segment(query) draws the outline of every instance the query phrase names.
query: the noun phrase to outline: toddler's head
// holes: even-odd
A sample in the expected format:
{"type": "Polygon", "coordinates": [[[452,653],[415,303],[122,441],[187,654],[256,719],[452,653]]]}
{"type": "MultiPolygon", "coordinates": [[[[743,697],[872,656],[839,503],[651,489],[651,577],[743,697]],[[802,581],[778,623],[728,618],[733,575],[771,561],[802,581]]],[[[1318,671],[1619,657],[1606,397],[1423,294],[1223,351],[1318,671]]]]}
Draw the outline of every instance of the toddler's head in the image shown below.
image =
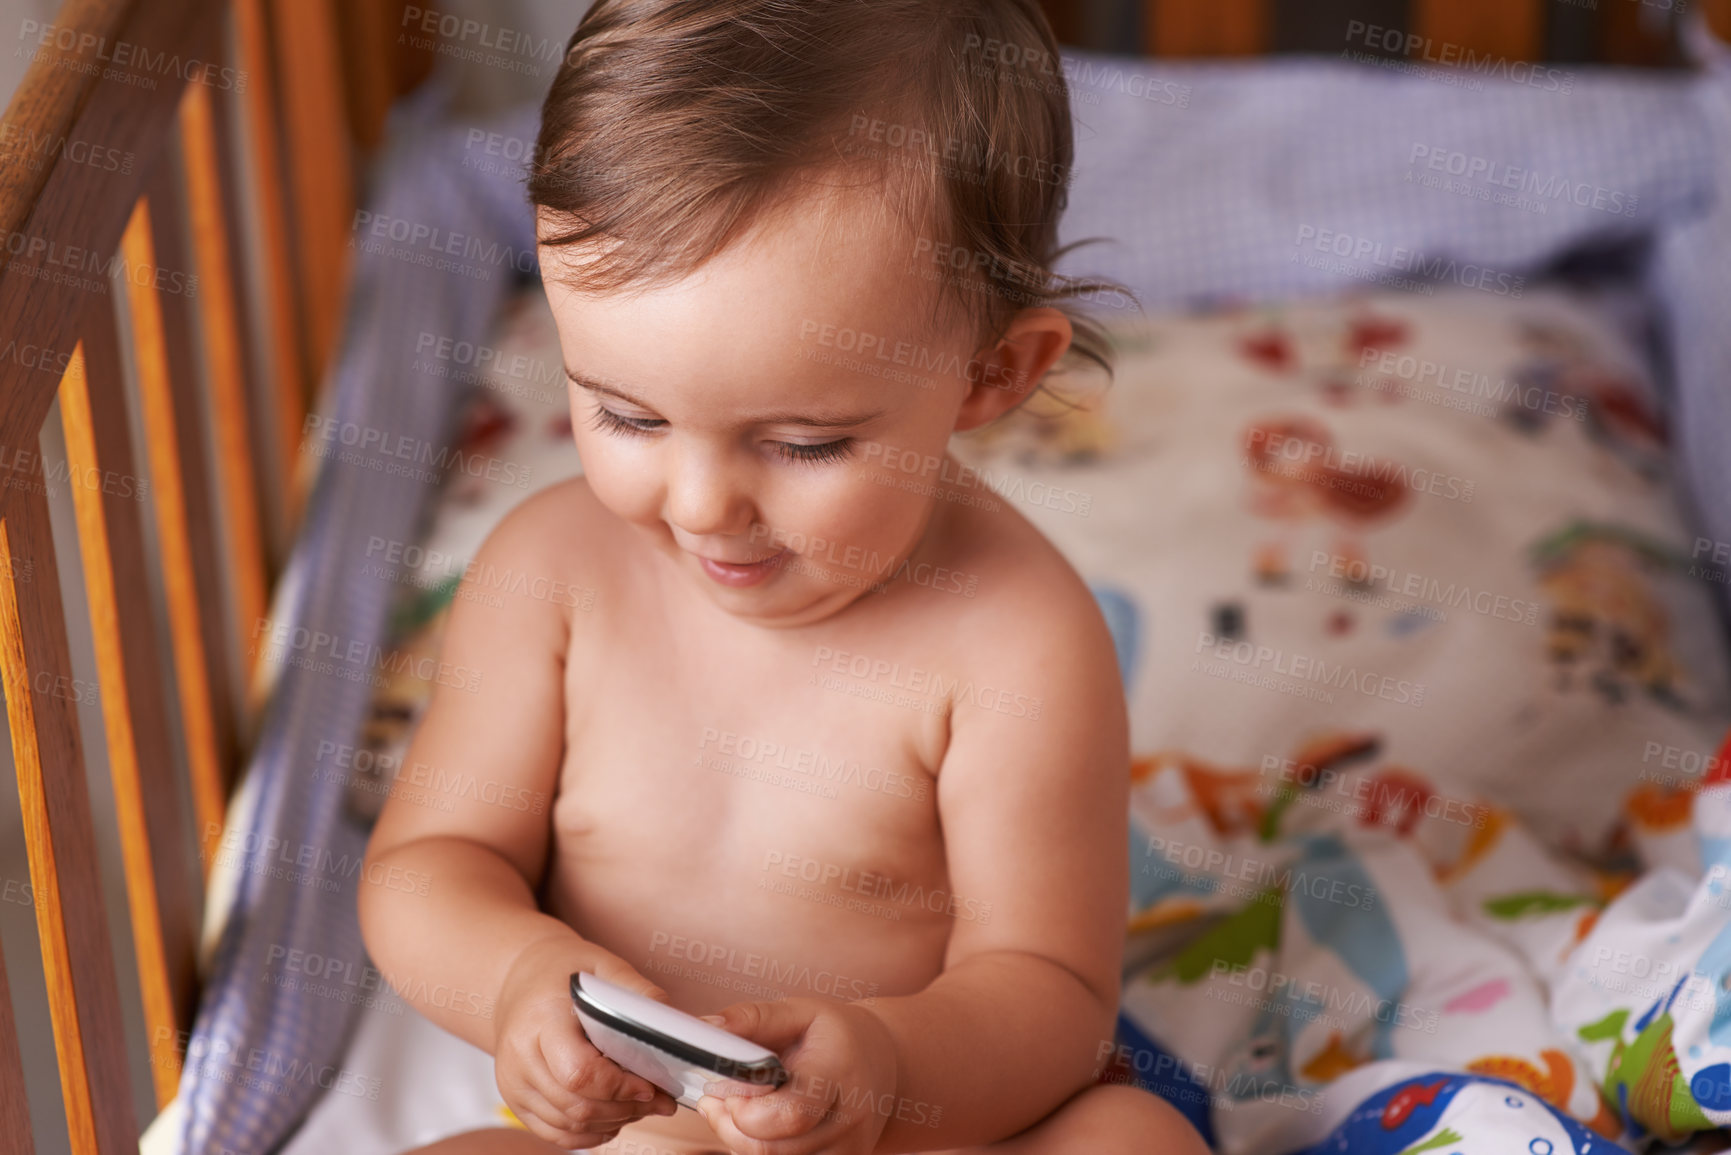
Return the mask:
{"type": "Polygon", "coordinates": [[[592,491],[735,615],[766,625],[801,625],[839,611],[907,560],[938,561],[941,533],[981,495],[944,484],[939,464],[950,434],[985,424],[1026,399],[1065,354],[1109,364],[1101,330],[1071,307],[1075,296],[1100,284],[1052,274],[1072,155],[1069,102],[1054,40],[1035,0],[600,0],[583,18],[546,102],[528,192],[537,209],[542,269],[572,384],[573,428],[592,491]]]}

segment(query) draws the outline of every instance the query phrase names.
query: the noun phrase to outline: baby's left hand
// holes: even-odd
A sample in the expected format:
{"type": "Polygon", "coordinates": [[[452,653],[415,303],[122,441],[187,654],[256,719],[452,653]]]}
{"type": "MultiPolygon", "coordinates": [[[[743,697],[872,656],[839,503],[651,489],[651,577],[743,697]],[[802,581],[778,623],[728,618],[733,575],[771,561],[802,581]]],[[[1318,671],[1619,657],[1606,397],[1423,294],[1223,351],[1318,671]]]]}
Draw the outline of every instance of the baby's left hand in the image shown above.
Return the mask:
{"type": "Polygon", "coordinates": [[[781,1053],[795,1043],[797,1047],[782,1058],[791,1078],[775,1092],[733,1081],[717,1081],[699,1101],[698,1108],[718,1136],[738,1155],[866,1155],[873,1150],[892,1112],[899,1079],[893,1041],[884,1023],[864,1007],[798,996],[783,1001],[736,1003],[722,1010],[720,1027],[781,1053]]]}

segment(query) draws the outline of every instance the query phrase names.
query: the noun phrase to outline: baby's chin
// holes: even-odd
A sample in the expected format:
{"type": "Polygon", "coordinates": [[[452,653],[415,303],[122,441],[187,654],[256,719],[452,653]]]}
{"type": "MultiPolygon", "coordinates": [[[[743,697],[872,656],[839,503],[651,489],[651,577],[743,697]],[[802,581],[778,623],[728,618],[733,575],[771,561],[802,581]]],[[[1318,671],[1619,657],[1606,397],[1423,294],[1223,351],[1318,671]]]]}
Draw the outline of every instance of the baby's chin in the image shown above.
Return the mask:
{"type": "Polygon", "coordinates": [[[693,582],[700,583],[701,591],[712,603],[735,619],[764,628],[789,629],[813,625],[842,613],[862,597],[870,596],[869,589],[840,587],[804,572],[811,564],[794,554],[783,554],[779,568],[786,571],[773,573],[758,584],[742,588],[720,584],[704,574],[694,558],[687,567],[693,582]]]}
{"type": "Polygon", "coordinates": [[[843,547],[829,539],[799,535],[770,538],[759,549],[783,546],[780,552],[755,565],[708,565],[703,557],[683,547],[662,521],[633,523],[654,550],[676,568],[685,585],[736,620],[767,628],[794,628],[812,625],[839,615],[861,601],[889,591],[930,528],[930,506],[914,528],[896,537],[912,537],[913,548],[885,539],[881,524],[872,544],[843,547]]]}

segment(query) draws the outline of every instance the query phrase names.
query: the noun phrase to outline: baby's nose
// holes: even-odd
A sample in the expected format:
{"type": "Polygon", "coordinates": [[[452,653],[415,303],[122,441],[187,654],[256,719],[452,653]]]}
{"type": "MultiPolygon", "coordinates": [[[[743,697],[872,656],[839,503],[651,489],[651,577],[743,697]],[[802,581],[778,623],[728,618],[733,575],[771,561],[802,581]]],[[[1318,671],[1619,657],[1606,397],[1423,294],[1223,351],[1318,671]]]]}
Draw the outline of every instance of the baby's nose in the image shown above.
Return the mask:
{"type": "Polygon", "coordinates": [[[678,453],[667,482],[664,518],[670,525],[692,536],[743,536],[753,523],[752,503],[749,495],[725,462],[710,453],[678,453]]]}

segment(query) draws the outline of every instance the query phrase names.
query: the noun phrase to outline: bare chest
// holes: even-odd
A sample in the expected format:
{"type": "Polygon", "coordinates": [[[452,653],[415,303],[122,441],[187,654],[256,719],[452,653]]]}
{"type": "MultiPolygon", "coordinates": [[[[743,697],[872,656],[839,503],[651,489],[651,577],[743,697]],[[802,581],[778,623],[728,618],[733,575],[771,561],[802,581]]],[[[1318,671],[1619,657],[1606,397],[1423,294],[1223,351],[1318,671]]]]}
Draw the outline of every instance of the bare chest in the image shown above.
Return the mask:
{"type": "Polygon", "coordinates": [[[671,990],[684,986],[702,1003],[706,982],[737,990],[741,973],[819,976],[781,984],[782,993],[819,993],[843,976],[883,991],[924,983],[939,963],[951,920],[946,911],[947,873],[935,778],[944,730],[942,695],[907,691],[908,673],[934,665],[916,643],[898,646],[879,631],[867,653],[842,632],[743,645],[727,634],[707,635],[672,614],[622,617],[597,648],[573,655],[567,670],[566,752],[554,812],[555,850],[548,905],[583,933],[641,966],[666,967],[651,976],[671,990]],[[861,677],[849,673],[855,651],[868,658],[861,677]]]}

